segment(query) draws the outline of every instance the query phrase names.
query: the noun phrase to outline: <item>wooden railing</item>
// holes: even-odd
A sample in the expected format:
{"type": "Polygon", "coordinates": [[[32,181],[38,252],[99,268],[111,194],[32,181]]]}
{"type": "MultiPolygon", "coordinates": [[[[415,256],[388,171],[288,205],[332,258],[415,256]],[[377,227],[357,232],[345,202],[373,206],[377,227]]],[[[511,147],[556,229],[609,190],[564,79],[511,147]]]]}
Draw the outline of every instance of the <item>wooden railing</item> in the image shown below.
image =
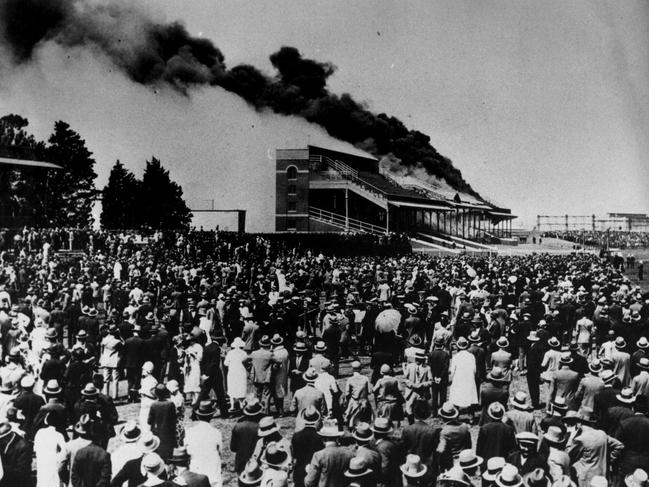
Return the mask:
{"type": "Polygon", "coordinates": [[[352,218],[347,218],[343,215],[338,214],[325,210],[313,207],[309,207],[309,216],[319,221],[339,227],[347,231],[354,231],[382,235],[386,233],[386,228],[378,226],[352,218]]]}

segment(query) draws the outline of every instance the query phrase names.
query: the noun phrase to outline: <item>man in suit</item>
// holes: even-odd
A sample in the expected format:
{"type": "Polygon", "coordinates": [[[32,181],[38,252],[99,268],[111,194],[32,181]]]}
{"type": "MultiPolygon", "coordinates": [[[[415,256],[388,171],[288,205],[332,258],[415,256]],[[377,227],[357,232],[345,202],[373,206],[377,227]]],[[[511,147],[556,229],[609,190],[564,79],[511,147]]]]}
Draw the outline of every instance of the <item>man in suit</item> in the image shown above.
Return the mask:
{"type": "Polygon", "coordinates": [[[303,411],[310,406],[315,407],[323,417],[327,413],[326,400],[323,392],[316,388],[314,384],[318,374],[315,369],[310,367],[303,375],[306,385],[295,393],[293,398],[291,411],[297,415],[295,426],[295,431],[301,430],[304,426],[303,411]]]}
{"type": "Polygon", "coordinates": [[[32,448],[30,444],[17,433],[13,431],[12,427],[7,421],[0,424],[0,458],[3,470],[3,475],[0,481],[0,487],[29,486],[31,480],[32,448]]]}
{"type": "Polygon", "coordinates": [[[398,485],[402,477],[400,467],[402,456],[400,446],[390,435],[392,431],[392,427],[388,418],[377,417],[372,426],[372,430],[374,434],[374,441],[369,445],[381,455],[381,482],[379,485],[389,486],[398,485]]]}
{"type": "Polygon", "coordinates": [[[488,406],[487,411],[489,421],[483,424],[480,428],[476,445],[476,454],[487,459],[493,457],[505,457],[516,449],[516,444],[514,427],[502,421],[505,414],[505,407],[499,402],[493,402],[488,406]]]}
{"type": "Polygon", "coordinates": [[[22,390],[18,395],[14,402],[14,406],[21,412],[25,418],[23,428],[25,432],[25,438],[31,441],[34,437],[34,422],[37,414],[41,407],[45,405],[43,397],[33,392],[35,381],[34,376],[26,375],[20,380],[20,385],[22,390]]]}
{"type": "Polygon", "coordinates": [[[140,388],[141,368],[144,361],[143,353],[144,341],[140,336],[140,325],[134,325],[132,332],[132,336],[126,339],[123,346],[123,351],[120,358],[119,369],[126,369],[126,375],[128,386],[128,398],[129,402],[136,402],[138,399],[138,392],[140,388]]]}
{"type": "Polygon", "coordinates": [[[174,484],[190,487],[210,487],[208,476],[192,472],[189,470],[189,466],[191,458],[185,447],[180,447],[178,448],[174,448],[172,456],[170,457],[168,461],[172,466],[172,476],[174,484]]]}
{"type": "Polygon", "coordinates": [[[507,456],[507,462],[515,466],[519,471],[521,475],[529,473],[540,467],[549,477],[549,467],[546,458],[538,452],[538,436],[530,432],[517,433],[516,438],[518,449],[507,456]]]}
{"type": "Polygon", "coordinates": [[[545,348],[535,331],[531,331],[527,339],[530,343],[527,352],[527,368],[528,366],[527,379],[529,393],[533,409],[540,409],[540,404],[539,400],[540,392],[540,376],[543,370],[542,363],[545,352],[545,348]]]}
{"type": "Polygon", "coordinates": [[[304,487],[304,480],[307,474],[306,468],[312,458],[314,453],[323,449],[324,445],[323,439],[317,432],[321,417],[319,412],[312,405],[303,411],[304,428],[294,434],[291,440],[291,445],[295,463],[293,473],[293,479],[295,487],[304,487]]]}
{"type": "MultiPolygon", "coordinates": [[[[201,363],[201,368],[202,374],[205,378],[201,386],[201,390],[197,404],[204,400],[209,399],[210,391],[213,390],[216,396],[221,418],[227,418],[229,407],[227,397],[225,393],[221,363],[221,344],[216,340],[217,336],[212,335],[212,342],[206,345],[203,349],[203,355],[201,363]]],[[[214,334],[218,330],[213,330],[214,334]]]]}
{"type": "Polygon", "coordinates": [[[259,420],[263,412],[263,408],[256,398],[247,402],[243,410],[243,416],[234,426],[232,432],[230,446],[230,450],[235,453],[235,458],[234,462],[235,470],[238,474],[244,471],[247,462],[253,454],[258,438],[257,433],[259,420]]]}
{"type": "Polygon", "coordinates": [[[550,387],[551,393],[550,398],[552,402],[557,397],[563,397],[570,408],[575,409],[575,396],[579,386],[579,374],[569,367],[574,362],[570,352],[562,353],[560,360],[560,368],[551,373],[550,387]]]}
{"type": "Polygon", "coordinates": [[[505,406],[509,403],[509,382],[506,381],[506,377],[503,370],[499,367],[494,367],[487,376],[487,381],[481,385],[480,392],[480,403],[482,407],[482,411],[479,422],[480,426],[488,421],[487,409],[492,403],[497,402],[505,406]]]}
{"type": "Polygon", "coordinates": [[[257,396],[261,403],[265,414],[270,414],[270,390],[273,354],[270,349],[271,345],[270,339],[267,335],[263,335],[259,342],[260,348],[252,352],[250,356],[252,367],[252,379],[256,390],[257,396]]]}
{"type": "Polygon", "coordinates": [[[598,421],[601,429],[606,429],[608,422],[608,409],[618,404],[617,396],[620,392],[619,389],[612,387],[617,377],[612,371],[607,369],[601,372],[600,376],[604,383],[604,387],[602,390],[595,394],[593,402],[593,412],[598,421]]]}
{"type": "Polygon", "coordinates": [[[70,475],[70,479],[72,487],[83,487],[100,485],[105,486],[109,485],[111,480],[111,459],[106,450],[93,441],[92,443],[78,450],[72,462],[70,475]]]}
{"type": "Polygon", "coordinates": [[[46,417],[49,424],[52,425],[67,439],[67,434],[66,427],[68,423],[67,418],[67,409],[65,405],[61,403],[60,398],[62,391],[57,380],[49,380],[43,390],[47,403],[40,408],[34,420],[34,432],[36,432],[41,428],[46,427],[46,417]]]}
{"type": "Polygon", "coordinates": [[[649,419],[647,415],[649,412],[649,399],[645,396],[637,396],[634,406],[634,416],[622,420],[614,433],[614,437],[622,443],[625,447],[622,453],[619,464],[621,477],[624,477],[632,473],[638,468],[649,471],[649,443],[646,438],[649,438],[649,419]]]}
{"type": "Polygon", "coordinates": [[[425,400],[416,400],[413,404],[412,408],[415,421],[411,424],[404,427],[401,439],[403,453],[408,454],[415,454],[419,456],[421,460],[428,468],[428,478],[433,484],[437,475],[436,468],[437,462],[436,453],[440,438],[440,434],[441,428],[430,425],[425,421],[431,416],[431,409],[429,403],[425,400]]]}
{"type": "Polygon", "coordinates": [[[641,395],[647,397],[649,400],[649,358],[645,357],[641,357],[638,361],[637,365],[639,372],[636,376],[633,377],[630,387],[632,388],[633,392],[636,396],[641,395]]]}
{"type": "Polygon", "coordinates": [[[627,344],[623,337],[617,337],[615,340],[615,346],[611,353],[610,359],[613,361],[613,371],[621,383],[622,387],[626,387],[630,383],[631,377],[631,358],[629,353],[625,351],[627,344]]]}
{"type": "Polygon", "coordinates": [[[367,468],[372,469],[372,480],[376,483],[381,477],[381,466],[382,462],[380,454],[374,449],[370,447],[370,444],[373,439],[373,433],[369,424],[364,422],[358,422],[352,434],[356,444],[356,448],[354,453],[355,457],[359,457],[363,459],[367,468]]]}
{"type": "Polygon", "coordinates": [[[594,398],[596,394],[604,388],[604,383],[599,374],[602,369],[601,363],[597,360],[594,360],[588,364],[589,373],[581,379],[575,397],[575,404],[586,408],[594,409],[594,398]]]}
{"type": "Polygon", "coordinates": [[[304,483],[305,487],[339,487],[346,484],[345,472],[353,455],[348,448],[338,445],[338,440],[342,433],[335,424],[328,424],[319,429],[318,434],[323,438],[324,448],[314,453],[310,462],[306,469],[307,473],[304,483]]]}
{"type": "Polygon", "coordinates": [[[289,367],[290,373],[290,390],[293,395],[299,389],[304,387],[305,383],[302,377],[303,373],[308,369],[311,355],[306,345],[303,341],[296,341],[293,347],[293,353],[290,357],[289,367]]]}
{"type": "Polygon", "coordinates": [[[432,396],[432,407],[433,415],[437,416],[437,411],[441,405],[446,401],[449,375],[450,354],[445,348],[445,341],[441,336],[434,340],[433,348],[430,353],[428,362],[432,373],[432,382],[431,386],[432,396]]]}

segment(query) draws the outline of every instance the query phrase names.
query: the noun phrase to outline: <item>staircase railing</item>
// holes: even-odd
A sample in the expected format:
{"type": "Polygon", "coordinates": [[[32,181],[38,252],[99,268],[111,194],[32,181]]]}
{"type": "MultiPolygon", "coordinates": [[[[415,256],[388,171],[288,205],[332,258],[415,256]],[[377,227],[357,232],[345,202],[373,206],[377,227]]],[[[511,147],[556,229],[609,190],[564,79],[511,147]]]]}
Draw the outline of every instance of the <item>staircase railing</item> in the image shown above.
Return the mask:
{"type": "Polygon", "coordinates": [[[345,216],[325,210],[313,207],[309,207],[309,216],[313,218],[332,225],[340,227],[345,230],[382,235],[386,233],[385,228],[378,226],[352,218],[346,218],[345,216]]]}
{"type": "Polygon", "coordinates": [[[309,159],[312,165],[313,169],[319,170],[320,175],[327,179],[346,179],[362,187],[367,191],[371,192],[377,197],[381,199],[387,199],[384,191],[365,181],[358,176],[358,171],[340,161],[332,159],[326,156],[316,155],[312,155],[309,159]],[[322,166],[326,166],[335,172],[331,175],[331,171],[322,171],[322,166]]]}

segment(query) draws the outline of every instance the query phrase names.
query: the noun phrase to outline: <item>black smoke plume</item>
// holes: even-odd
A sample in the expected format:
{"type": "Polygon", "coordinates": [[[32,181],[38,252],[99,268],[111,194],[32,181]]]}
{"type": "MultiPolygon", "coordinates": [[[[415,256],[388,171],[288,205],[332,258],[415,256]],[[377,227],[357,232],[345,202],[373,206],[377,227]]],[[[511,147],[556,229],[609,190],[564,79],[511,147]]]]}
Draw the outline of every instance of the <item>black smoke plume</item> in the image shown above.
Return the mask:
{"type": "Polygon", "coordinates": [[[135,4],[120,0],[101,3],[89,0],[0,0],[0,27],[4,46],[15,63],[29,62],[40,43],[51,41],[70,47],[82,46],[98,50],[120,68],[135,82],[147,85],[165,83],[184,93],[196,86],[219,86],[238,95],[259,110],[270,109],[279,114],[296,115],[321,126],[331,135],[362,148],[379,157],[391,154],[408,168],[423,167],[427,173],[445,180],[454,188],[478,196],[449,159],[440,155],[432,145],[428,136],[416,130],[410,130],[398,119],[382,113],[374,114],[348,94],[337,95],[328,91],[327,80],[336,70],[332,64],[304,58],[295,47],[283,47],[269,58],[278,75],[271,78],[249,64],[227,68],[222,52],[209,40],[191,36],[182,24],[157,22],[146,12],[135,4]]]}

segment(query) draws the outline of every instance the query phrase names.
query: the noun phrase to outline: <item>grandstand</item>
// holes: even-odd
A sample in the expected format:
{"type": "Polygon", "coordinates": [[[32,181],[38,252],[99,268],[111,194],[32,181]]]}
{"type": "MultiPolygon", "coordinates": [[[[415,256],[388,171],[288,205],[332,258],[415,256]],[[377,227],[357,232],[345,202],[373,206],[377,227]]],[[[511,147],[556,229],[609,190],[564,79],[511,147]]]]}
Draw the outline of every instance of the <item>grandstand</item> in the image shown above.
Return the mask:
{"type": "Polygon", "coordinates": [[[516,216],[509,210],[458,191],[444,192],[414,178],[399,178],[380,172],[377,159],[360,151],[351,154],[310,145],[303,149],[277,149],[276,154],[276,232],[359,232],[380,235],[394,233],[408,234],[422,245],[443,250],[463,249],[490,250],[488,245],[511,237],[511,222],[516,216]]]}

